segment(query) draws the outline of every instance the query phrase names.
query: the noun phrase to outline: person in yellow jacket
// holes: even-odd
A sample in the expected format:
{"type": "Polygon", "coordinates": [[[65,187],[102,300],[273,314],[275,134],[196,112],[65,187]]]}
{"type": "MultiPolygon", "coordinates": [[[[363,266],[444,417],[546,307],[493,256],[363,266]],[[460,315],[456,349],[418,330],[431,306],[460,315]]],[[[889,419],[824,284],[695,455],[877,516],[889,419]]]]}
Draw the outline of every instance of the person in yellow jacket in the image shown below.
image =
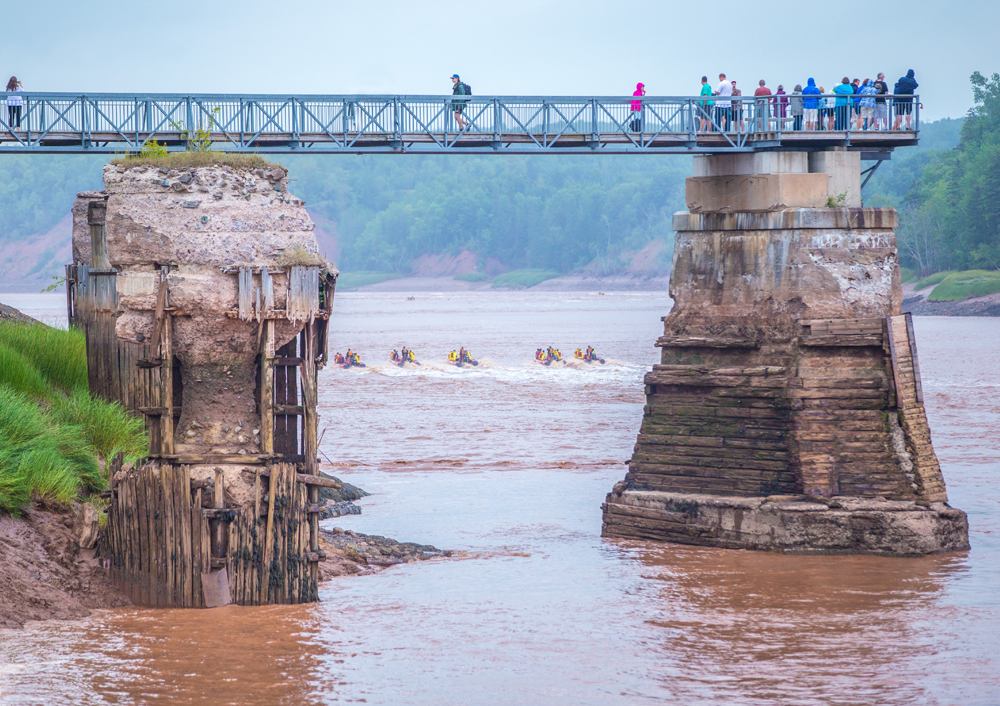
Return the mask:
{"type": "Polygon", "coordinates": [[[574,357],[579,360],[583,360],[584,359],[584,355],[583,351],[579,348],[577,348],[574,353],[574,357]]]}
{"type": "Polygon", "coordinates": [[[452,350],[448,355],[448,361],[453,363],[458,361],[458,355],[456,351],[452,350]]]}

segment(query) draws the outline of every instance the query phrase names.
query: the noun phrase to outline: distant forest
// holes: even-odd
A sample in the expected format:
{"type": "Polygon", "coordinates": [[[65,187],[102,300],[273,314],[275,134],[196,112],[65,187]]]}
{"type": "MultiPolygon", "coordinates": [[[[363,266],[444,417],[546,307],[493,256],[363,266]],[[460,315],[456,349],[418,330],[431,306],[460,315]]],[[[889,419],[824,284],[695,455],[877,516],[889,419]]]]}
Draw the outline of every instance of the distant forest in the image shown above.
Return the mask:
{"type": "Polygon", "coordinates": [[[939,121],[921,130],[919,149],[902,151],[902,157],[892,159],[890,170],[880,169],[865,191],[867,205],[890,205],[900,209],[900,225],[897,236],[902,264],[913,269],[920,275],[949,270],[1000,269],[1000,73],[988,78],[976,71],[971,78],[975,104],[963,121],[939,121]]]}
{"type": "MultiPolygon", "coordinates": [[[[337,265],[344,271],[408,272],[412,261],[423,254],[458,254],[463,248],[476,253],[481,266],[491,259],[509,269],[533,268],[567,272],[593,262],[599,274],[617,273],[629,264],[627,255],[657,238],[669,246],[661,251],[662,269],[667,271],[672,244],[671,213],[684,208],[684,177],[691,175],[691,158],[676,156],[580,156],[282,155],[277,159],[290,168],[291,191],[305,199],[309,210],[337,240],[337,265]]],[[[964,120],[943,120],[921,126],[920,147],[900,150],[879,168],[864,190],[866,206],[896,206],[902,214],[898,236],[903,264],[923,274],[946,269],[1000,268],[1000,76],[985,77],[974,74],[975,106],[964,120]]],[[[67,215],[76,191],[100,188],[103,156],[7,155],[0,158],[0,192],[4,217],[0,232],[0,248],[47,231],[67,215]]]]}
{"type": "Polygon", "coordinates": [[[597,260],[605,273],[618,270],[624,264],[619,255],[640,249],[655,237],[672,245],[671,215],[684,206],[684,178],[690,174],[691,159],[665,156],[409,156],[350,157],[296,156],[284,159],[295,180],[290,189],[307,200],[310,210],[335,223],[340,253],[338,265],[343,269],[407,273],[411,260],[426,253],[456,254],[465,248],[477,254],[481,265],[492,257],[510,269],[537,268],[566,272],[597,260]]]}

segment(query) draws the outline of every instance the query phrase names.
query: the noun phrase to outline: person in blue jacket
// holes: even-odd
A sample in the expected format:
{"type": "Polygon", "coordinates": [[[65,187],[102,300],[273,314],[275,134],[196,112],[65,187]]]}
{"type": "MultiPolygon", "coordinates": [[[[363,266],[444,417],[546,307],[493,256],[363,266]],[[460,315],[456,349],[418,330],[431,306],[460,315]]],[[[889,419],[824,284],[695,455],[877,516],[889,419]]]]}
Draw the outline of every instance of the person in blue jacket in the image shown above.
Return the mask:
{"type": "Polygon", "coordinates": [[[811,131],[815,129],[818,119],[819,99],[816,97],[822,94],[817,87],[813,78],[809,78],[806,87],[802,90],[803,100],[803,112],[807,130],[811,131]]]}
{"type": "Polygon", "coordinates": [[[833,93],[837,94],[835,106],[835,113],[836,119],[835,126],[835,130],[848,130],[850,122],[850,101],[846,96],[853,95],[855,91],[848,77],[844,77],[841,83],[833,89],[833,93]]]}
{"type": "Polygon", "coordinates": [[[911,117],[913,100],[912,96],[918,86],[919,85],[914,78],[914,72],[911,68],[905,76],[900,78],[896,83],[894,87],[893,93],[900,96],[911,96],[908,98],[897,98],[894,100],[896,108],[896,116],[893,130],[899,130],[903,114],[906,116],[906,129],[911,130],[911,117]]]}

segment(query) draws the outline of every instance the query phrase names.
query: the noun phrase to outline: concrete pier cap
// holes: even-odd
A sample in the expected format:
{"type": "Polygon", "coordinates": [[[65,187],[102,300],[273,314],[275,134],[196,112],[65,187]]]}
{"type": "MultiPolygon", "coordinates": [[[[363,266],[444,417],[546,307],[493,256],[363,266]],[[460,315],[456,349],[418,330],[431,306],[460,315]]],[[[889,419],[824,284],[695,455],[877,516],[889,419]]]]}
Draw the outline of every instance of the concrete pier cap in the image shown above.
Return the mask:
{"type": "Polygon", "coordinates": [[[861,207],[860,152],[834,148],[819,152],[761,152],[695,156],[693,176],[686,180],[686,203],[691,212],[767,211],[794,208],[861,207]]]}
{"type": "Polygon", "coordinates": [[[784,151],[697,156],[687,186],[687,210],[673,215],[676,240],[670,290],[674,302],[658,341],[662,360],[644,378],[647,402],[628,472],[603,503],[603,535],[721,547],[789,552],[910,556],[969,549],[966,513],[950,507],[925,414],[912,321],[902,314],[899,263],[894,231],[899,219],[894,208],[861,208],[860,153],[837,147],[820,152],[784,151]]]}

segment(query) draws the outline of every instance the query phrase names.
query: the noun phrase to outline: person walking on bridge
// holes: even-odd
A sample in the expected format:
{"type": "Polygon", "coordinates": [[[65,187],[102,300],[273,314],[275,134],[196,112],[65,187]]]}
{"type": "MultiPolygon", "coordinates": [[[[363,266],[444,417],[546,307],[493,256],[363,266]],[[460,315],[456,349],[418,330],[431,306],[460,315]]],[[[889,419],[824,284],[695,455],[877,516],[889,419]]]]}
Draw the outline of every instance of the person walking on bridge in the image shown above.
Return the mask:
{"type": "Polygon", "coordinates": [[[631,132],[637,133],[642,132],[642,103],[641,96],[645,96],[646,92],[643,83],[637,82],[635,90],[632,95],[640,99],[631,101],[631,117],[629,125],[631,132]]]}
{"type": "Polygon", "coordinates": [[[895,99],[896,109],[896,115],[893,130],[899,130],[900,128],[903,115],[906,115],[906,129],[911,130],[911,116],[913,105],[913,95],[919,84],[915,81],[914,72],[911,68],[905,76],[900,78],[896,83],[893,90],[894,94],[902,96],[911,96],[908,98],[899,98],[895,99]]]}
{"type": "MultiPolygon", "coordinates": [[[[699,102],[698,106],[700,115],[700,128],[699,132],[705,132],[708,130],[713,101],[704,99],[699,102]]],[[[702,86],[700,96],[712,96],[713,92],[706,76],[702,76],[701,81],[702,86]]]]}
{"type": "Polygon", "coordinates": [[[6,101],[8,109],[8,127],[12,130],[16,128],[20,128],[23,99],[18,93],[23,92],[23,84],[13,75],[7,84],[6,91],[13,93],[8,97],[6,101]]]}
{"type": "Polygon", "coordinates": [[[804,110],[801,84],[796,84],[791,95],[788,99],[788,103],[789,113],[792,118],[792,130],[797,132],[803,130],[803,118],[804,110]]]}
{"type": "MultiPolygon", "coordinates": [[[[452,101],[455,119],[460,131],[465,130],[469,123],[462,116],[463,112],[468,101],[452,101]]],[[[451,78],[453,85],[453,95],[471,95],[471,90],[468,85],[460,80],[460,76],[456,73],[451,78]]]]}

